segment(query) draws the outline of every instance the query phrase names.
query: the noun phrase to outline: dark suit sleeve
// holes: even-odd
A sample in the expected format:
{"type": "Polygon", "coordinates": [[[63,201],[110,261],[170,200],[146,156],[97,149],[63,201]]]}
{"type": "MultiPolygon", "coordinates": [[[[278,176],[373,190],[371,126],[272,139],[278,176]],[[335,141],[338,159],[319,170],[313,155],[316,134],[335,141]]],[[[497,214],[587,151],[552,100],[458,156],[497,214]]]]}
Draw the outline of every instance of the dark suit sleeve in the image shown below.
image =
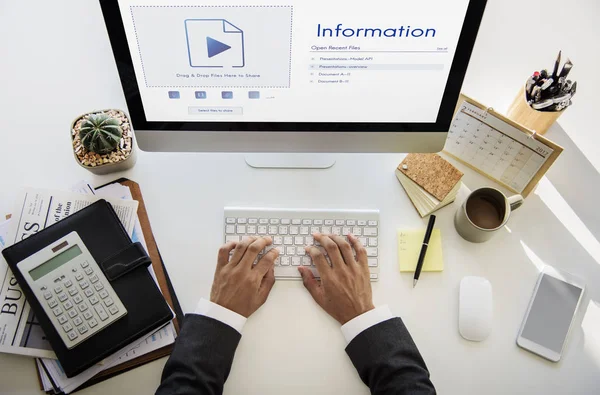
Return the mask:
{"type": "Polygon", "coordinates": [[[395,394],[436,394],[435,389],[429,377],[429,373],[424,361],[404,324],[400,318],[393,318],[380,323],[365,330],[355,337],[346,348],[347,353],[358,372],[361,379],[370,388],[372,395],[395,394]]]}
{"type": "Polygon", "coordinates": [[[161,383],[155,395],[192,395],[211,395],[222,394],[224,384],[229,374],[236,349],[240,340],[241,336],[235,329],[217,320],[202,315],[188,314],[181,331],[176,341],[174,349],[163,370],[161,383]]]}

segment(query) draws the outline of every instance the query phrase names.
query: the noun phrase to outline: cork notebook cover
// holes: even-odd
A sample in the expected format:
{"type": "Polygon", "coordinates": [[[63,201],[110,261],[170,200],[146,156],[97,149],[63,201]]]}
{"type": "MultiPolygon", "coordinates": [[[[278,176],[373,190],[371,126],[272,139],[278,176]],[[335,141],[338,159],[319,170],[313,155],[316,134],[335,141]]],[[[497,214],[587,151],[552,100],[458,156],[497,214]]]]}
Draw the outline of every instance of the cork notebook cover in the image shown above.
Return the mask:
{"type": "Polygon", "coordinates": [[[408,154],[398,167],[400,171],[425,190],[439,200],[442,201],[460,180],[464,174],[447,161],[437,154],[408,154]]]}

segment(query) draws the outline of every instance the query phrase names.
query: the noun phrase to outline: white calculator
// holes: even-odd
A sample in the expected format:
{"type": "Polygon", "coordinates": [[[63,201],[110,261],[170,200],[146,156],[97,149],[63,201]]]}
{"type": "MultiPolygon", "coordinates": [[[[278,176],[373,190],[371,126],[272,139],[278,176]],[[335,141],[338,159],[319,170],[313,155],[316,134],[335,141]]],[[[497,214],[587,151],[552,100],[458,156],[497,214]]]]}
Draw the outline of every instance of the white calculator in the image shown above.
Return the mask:
{"type": "Polygon", "coordinates": [[[127,311],[111,285],[77,233],[72,232],[17,264],[19,269],[68,349],[73,348],[127,314],[127,311]]]}

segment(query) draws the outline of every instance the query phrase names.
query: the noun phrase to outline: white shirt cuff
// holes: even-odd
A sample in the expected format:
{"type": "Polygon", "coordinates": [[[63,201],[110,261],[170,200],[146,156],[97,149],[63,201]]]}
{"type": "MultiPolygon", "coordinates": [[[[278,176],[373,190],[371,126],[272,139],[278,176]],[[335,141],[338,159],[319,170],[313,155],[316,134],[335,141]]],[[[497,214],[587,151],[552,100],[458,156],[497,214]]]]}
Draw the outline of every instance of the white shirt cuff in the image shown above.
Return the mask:
{"type": "Polygon", "coordinates": [[[235,312],[228,309],[203,298],[199,301],[194,313],[215,319],[233,328],[241,334],[243,328],[246,322],[247,318],[235,312]]]}
{"type": "Polygon", "coordinates": [[[365,330],[380,323],[394,317],[387,305],[383,305],[360,315],[349,321],[341,327],[342,332],[348,344],[358,335],[365,330]]]}

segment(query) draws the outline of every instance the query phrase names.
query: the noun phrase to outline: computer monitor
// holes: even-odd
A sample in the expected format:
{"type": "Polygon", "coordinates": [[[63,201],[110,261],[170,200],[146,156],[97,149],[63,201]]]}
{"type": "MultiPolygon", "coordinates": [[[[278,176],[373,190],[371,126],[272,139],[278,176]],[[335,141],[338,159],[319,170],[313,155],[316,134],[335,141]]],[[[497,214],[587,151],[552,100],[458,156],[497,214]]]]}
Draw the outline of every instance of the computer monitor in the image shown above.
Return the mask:
{"type": "Polygon", "coordinates": [[[101,6],[137,140],[141,149],[151,151],[216,151],[298,153],[373,152],[437,152],[443,147],[485,7],[485,0],[381,0],[373,1],[351,0],[186,0],[182,2],[167,0],[100,0],[101,6]]]}

